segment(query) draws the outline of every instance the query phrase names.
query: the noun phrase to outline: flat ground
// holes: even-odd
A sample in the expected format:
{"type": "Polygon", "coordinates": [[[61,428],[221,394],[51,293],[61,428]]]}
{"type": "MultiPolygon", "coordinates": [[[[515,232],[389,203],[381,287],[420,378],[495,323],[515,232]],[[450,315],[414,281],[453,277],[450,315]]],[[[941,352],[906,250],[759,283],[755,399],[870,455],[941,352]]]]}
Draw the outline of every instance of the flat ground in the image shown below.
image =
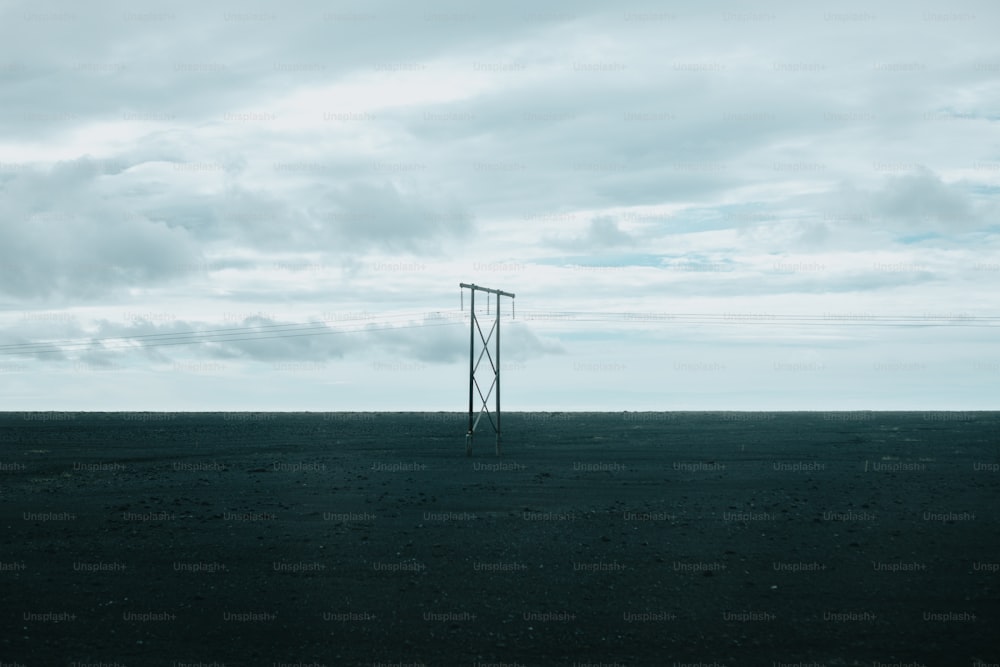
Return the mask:
{"type": "Polygon", "coordinates": [[[879,664],[966,665],[1000,663],[1000,413],[971,413],[552,413],[504,414],[504,457],[495,458],[493,436],[483,429],[470,459],[465,456],[464,417],[456,414],[0,414],[0,664],[7,665],[311,665],[683,665],[879,664]]]}

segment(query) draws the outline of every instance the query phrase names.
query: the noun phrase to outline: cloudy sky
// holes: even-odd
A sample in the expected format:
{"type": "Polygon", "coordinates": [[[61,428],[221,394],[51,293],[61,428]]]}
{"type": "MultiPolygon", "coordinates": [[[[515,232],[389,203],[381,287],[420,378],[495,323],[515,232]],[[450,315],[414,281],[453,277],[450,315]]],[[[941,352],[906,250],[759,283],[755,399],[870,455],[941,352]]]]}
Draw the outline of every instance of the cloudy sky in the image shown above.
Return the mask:
{"type": "MultiPolygon", "coordinates": [[[[991,2],[774,3],[562,2],[192,2],[5,2],[0,5],[0,393],[4,410],[464,410],[467,405],[469,295],[460,311],[460,281],[517,293],[501,304],[504,409],[733,410],[996,409],[1000,395],[1000,281],[1000,10],[991,2]]],[[[488,318],[482,293],[476,311],[488,318]]]]}

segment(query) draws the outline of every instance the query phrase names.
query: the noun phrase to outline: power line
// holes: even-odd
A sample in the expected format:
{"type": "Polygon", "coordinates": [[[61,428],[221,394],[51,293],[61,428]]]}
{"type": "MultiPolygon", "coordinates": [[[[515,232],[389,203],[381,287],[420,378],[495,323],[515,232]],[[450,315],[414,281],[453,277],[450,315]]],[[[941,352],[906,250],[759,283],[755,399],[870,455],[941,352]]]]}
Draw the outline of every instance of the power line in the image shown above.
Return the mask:
{"type": "MultiPolygon", "coordinates": [[[[300,323],[274,324],[199,330],[183,332],[173,332],[150,334],[139,334],[128,336],[115,336],[111,337],[70,339],[47,341],[43,343],[27,343],[0,345],[0,349],[15,347],[23,347],[35,345],[49,346],[65,344],[72,345],[117,340],[140,340],[160,338],[170,338],[192,335],[236,335],[216,332],[255,332],[261,330],[275,330],[289,328],[328,328],[327,322],[307,322],[300,323]]],[[[346,318],[338,321],[357,321],[361,320],[373,323],[378,323],[407,318],[412,318],[414,314],[403,313],[391,315],[374,317],[369,316],[346,318]]],[[[419,315],[428,316],[427,312],[419,315]]]]}
{"type": "MultiPolygon", "coordinates": [[[[52,354],[93,349],[117,350],[211,343],[223,343],[410,329],[434,326],[453,326],[461,323],[457,313],[424,311],[368,316],[348,317],[338,321],[351,323],[348,328],[332,329],[326,321],[260,325],[92,338],[62,339],[0,345],[0,355],[23,355],[52,354]],[[395,324],[416,318],[423,317],[425,322],[417,324],[395,324]]],[[[889,327],[1000,327],[1000,316],[932,315],[876,315],[860,314],[788,315],[764,313],[673,313],[669,312],[549,311],[532,310],[521,313],[522,320],[540,322],[705,325],[733,325],[889,327]]]]}
{"type": "Polygon", "coordinates": [[[246,327],[165,334],[151,334],[93,339],[88,338],[50,342],[11,344],[0,346],[0,355],[22,355],[55,354],[71,351],[85,351],[93,349],[96,343],[103,342],[98,351],[107,351],[141,349],[157,347],[211,343],[223,343],[355,333],[390,331],[425,327],[456,326],[459,322],[425,322],[418,324],[405,324],[393,325],[389,322],[379,321],[360,328],[331,329],[323,323],[306,323],[282,325],[263,325],[259,327],[246,327]],[[265,327],[299,327],[276,333],[272,331],[259,331],[265,327]],[[163,339],[149,340],[154,337],[167,337],[163,339]],[[232,333],[217,333],[228,330],[232,333]],[[132,343],[140,343],[138,347],[132,343]]]}
{"type": "Polygon", "coordinates": [[[987,327],[1000,325],[1000,316],[930,315],[887,315],[883,316],[869,315],[832,314],[828,315],[788,315],[757,313],[681,313],[659,312],[606,312],[584,311],[528,311],[522,313],[523,320],[549,322],[609,322],[701,324],[769,324],[773,325],[842,326],[915,327],[944,326],[954,327],[971,326],[987,327]]]}

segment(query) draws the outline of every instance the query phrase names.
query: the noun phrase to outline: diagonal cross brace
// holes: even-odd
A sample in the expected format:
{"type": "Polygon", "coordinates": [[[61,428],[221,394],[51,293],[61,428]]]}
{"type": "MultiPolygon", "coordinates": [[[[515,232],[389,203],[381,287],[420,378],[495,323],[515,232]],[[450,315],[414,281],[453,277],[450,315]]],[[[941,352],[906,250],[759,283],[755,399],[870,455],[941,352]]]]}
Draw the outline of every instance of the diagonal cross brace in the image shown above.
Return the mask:
{"type": "MultiPolygon", "coordinates": [[[[484,397],[478,381],[473,373],[473,383],[481,401],[481,406],[478,414],[473,424],[472,432],[474,432],[481,418],[484,410],[496,433],[498,426],[494,423],[489,411],[488,402],[491,395],[498,382],[498,368],[494,364],[488,349],[485,345],[489,341],[489,336],[484,341],[484,347],[473,369],[478,369],[484,354],[489,361],[493,372],[492,380],[484,397]]],[[[492,329],[490,335],[492,337],[492,329]]]]}
{"type": "Polygon", "coordinates": [[[478,318],[474,318],[475,326],[479,333],[483,346],[478,358],[473,368],[473,374],[478,368],[485,353],[495,374],[497,373],[497,366],[494,365],[492,357],[489,353],[488,345],[489,341],[492,337],[495,330],[498,329],[498,324],[496,320],[491,328],[489,335],[484,338],[480,326],[479,328],[478,318]]]}
{"type": "MultiPolygon", "coordinates": [[[[477,425],[482,415],[483,411],[485,411],[492,425],[493,423],[492,418],[490,417],[488,405],[488,400],[496,384],[496,380],[494,379],[487,391],[486,396],[484,397],[477,381],[474,381],[475,387],[480,397],[482,404],[479,413],[479,415],[476,420],[474,426],[477,425]]],[[[496,426],[494,423],[494,430],[496,430],[496,426]]]]}

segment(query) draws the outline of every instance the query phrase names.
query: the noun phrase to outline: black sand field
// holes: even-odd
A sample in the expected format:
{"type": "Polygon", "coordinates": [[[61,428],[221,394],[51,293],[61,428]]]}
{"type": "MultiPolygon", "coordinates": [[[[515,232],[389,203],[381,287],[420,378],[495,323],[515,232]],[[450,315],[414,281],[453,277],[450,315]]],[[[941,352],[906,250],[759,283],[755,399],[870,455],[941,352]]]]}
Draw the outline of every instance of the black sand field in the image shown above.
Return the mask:
{"type": "Polygon", "coordinates": [[[1000,664],[1000,413],[860,413],[556,413],[504,414],[504,456],[495,458],[492,434],[481,430],[472,459],[465,456],[465,416],[457,414],[154,414],[7,413],[0,416],[0,665],[89,665],[470,665],[963,665],[1000,664]]]}

